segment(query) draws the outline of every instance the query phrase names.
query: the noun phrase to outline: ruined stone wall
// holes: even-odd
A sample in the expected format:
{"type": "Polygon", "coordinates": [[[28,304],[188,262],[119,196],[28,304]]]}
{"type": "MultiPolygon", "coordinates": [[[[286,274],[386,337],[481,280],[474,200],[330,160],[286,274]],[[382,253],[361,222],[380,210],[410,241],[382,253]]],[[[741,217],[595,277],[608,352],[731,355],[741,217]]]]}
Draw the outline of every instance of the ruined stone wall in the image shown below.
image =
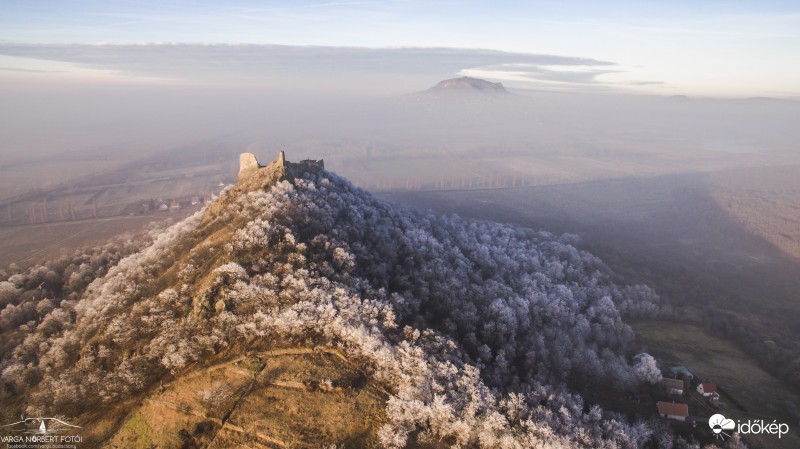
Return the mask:
{"type": "Polygon", "coordinates": [[[250,153],[242,153],[240,156],[240,167],[235,188],[237,190],[254,190],[265,187],[271,183],[282,180],[291,180],[295,177],[307,172],[317,173],[324,169],[324,160],[305,160],[295,163],[286,161],[284,152],[280,151],[276,160],[265,166],[259,164],[254,154],[250,153]]]}

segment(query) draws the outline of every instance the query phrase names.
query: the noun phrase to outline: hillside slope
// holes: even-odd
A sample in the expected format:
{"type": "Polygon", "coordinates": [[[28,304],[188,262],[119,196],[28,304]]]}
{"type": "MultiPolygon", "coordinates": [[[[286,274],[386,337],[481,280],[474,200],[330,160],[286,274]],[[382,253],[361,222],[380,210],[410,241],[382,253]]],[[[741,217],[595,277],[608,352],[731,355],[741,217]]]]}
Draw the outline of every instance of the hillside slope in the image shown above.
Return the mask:
{"type": "MultiPolygon", "coordinates": [[[[569,392],[569,385],[589,385],[626,391],[661,378],[652,357],[636,354],[632,331],[622,320],[622,314],[648,315],[657,311],[657,297],[648,287],[619,285],[600,260],[571,246],[576,237],[434,214],[381,202],[310,160],[295,164],[280,159],[263,168],[247,156],[238,181],[208,208],[159,234],[149,246],[120,261],[79,295],[58,299],[11,335],[2,362],[3,400],[12,405],[6,415],[63,416],[84,426],[87,444],[110,447],[258,447],[316,447],[332,443],[348,447],[624,447],[672,447],[672,436],[654,422],[629,422],[569,392]]],[[[29,279],[17,274],[4,283],[14,308],[14,293],[29,279]]]]}

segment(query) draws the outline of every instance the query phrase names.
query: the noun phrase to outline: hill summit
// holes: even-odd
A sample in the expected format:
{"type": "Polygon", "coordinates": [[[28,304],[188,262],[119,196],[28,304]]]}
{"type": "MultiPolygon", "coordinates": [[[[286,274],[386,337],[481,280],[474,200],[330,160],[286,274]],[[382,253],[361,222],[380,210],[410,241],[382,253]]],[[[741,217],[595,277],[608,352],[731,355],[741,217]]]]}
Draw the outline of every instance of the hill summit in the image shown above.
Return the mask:
{"type": "Polygon", "coordinates": [[[91,269],[105,255],[33,268],[0,282],[3,301],[9,304],[0,317],[1,389],[4,419],[32,416],[53,416],[80,427],[86,447],[369,447],[578,448],[645,447],[670,437],[663,428],[646,421],[633,422],[585,401],[568,388],[576,384],[623,393],[661,379],[652,357],[637,353],[632,331],[621,317],[653,313],[658,298],[648,287],[618,285],[608,267],[595,257],[572,246],[577,237],[432,213],[382,201],[326,169],[321,161],[288,162],[283,154],[263,168],[252,154],[241,155],[239,179],[205,209],[159,233],[125,257],[111,257],[105,268],[91,269]]]}
{"type": "Polygon", "coordinates": [[[481,79],[463,76],[463,77],[450,79],[441,81],[431,88],[425,91],[429,93],[478,93],[486,95],[503,95],[508,93],[501,83],[497,83],[491,82],[481,79]]]}

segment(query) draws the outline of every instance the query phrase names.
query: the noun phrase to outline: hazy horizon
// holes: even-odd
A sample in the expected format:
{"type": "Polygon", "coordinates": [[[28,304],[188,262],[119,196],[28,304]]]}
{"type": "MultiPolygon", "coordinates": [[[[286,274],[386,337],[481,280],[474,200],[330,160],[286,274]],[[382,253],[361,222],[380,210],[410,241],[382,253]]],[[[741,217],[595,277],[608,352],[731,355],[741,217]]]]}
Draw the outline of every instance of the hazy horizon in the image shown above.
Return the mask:
{"type": "MultiPolygon", "coordinates": [[[[238,0],[221,5],[211,2],[11,2],[0,16],[0,131],[5,137],[0,149],[6,192],[28,174],[28,184],[49,183],[48,171],[38,172],[37,161],[74,158],[93,161],[99,172],[166,151],[212,142],[222,154],[262,145],[271,155],[279,146],[308,157],[324,157],[349,176],[348,161],[366,154],[390,153],[411,158],[431,154],[465,157],[484,147],[536,158],[550,152],[585,159],[601,154],[662,155],[643,164],[638,173],[795,163],[796,120],[800,115],[800,64],[794,56],[800,44],[800,7],[790,2],[774,1],[731,5],[725,2],[664,4],[578,1],[567,4],[496,2],[489,6],[476,2],[365,1],[268,3],[238,0]],[[440,81],[465,75],[500,83],[524,100],[511,105],[409,105],[408,98],[440,81]]],[[[601,177],[615,176],[612,163],[596,165],[601,177]]],[[[62,168],[59,177],[73,176],[62,168]]]]}
{"type": "Polygon", "coordinates": [[[799,97],[800,64],[794,56],[800,43],[800,7],[794,2],[775,0],[756,2],[641,2],[634,4],[616,1],[528,2],[464,2],[407,0],[262,2],[250,0],[237,0],[220,4],[202,1],[116,2],[50,0],[42,2],[10,2],[0,18],[0,77],[6,84],[20,74],[69,75],[72,79],[159,83],[176,75],[181,82],[198,81],[180,70],[202,66],[201,80],[265,69],[286,84],[286,77],[314,71],[330,76],[336,72],[384,74],[369,89],[397,85],[391,74],[407,81],[428,73],[428,82],[463,74],[505,82],[509,87],[579,90],[599,88],[638,93],[716,97],[799,97]],[[240,50],[257,46],[270,59],[248,66],[251,55],[246,50],[236,58],[240,50]]]}
{"type": "Polygon", "coordinates": [[[79,182],[100,185],[168,180],[174,184],[203,172],[204,192],[221,181],[232,182],[238,152],[253,151],[265,162],[283,148],[290,159],[325,158],[326,166],[369,190],[440,188],[446,186],[539,185],[799,164],[800,87],[796,84],[800,69],[793,56],[800,40],[800,8],[789,3],[675,5],[577,2],[565,4],[499,2],[489,8],[476,2],[371,1],[262,3],[239,0],[221,5],[207,2],[109,3],[91,1],[8,4],[0,20],[0,124],[0,201],[12,202],[31,194],[59,195],[79,182]],[[444,97],[419,94],[443,80],[465,76],[502,83],[511,95],[496,98],[473,92],[444,97]]]}

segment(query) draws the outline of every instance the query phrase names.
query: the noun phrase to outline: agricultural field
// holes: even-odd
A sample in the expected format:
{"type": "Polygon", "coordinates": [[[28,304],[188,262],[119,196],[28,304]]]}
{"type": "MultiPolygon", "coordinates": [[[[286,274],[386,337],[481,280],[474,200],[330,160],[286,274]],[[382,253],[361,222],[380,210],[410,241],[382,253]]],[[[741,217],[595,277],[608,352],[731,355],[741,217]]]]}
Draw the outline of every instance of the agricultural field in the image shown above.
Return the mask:
{"type": "Polygon", "coordinates": [[[144,229],[153,222],[179,218],[178,213],[172,216],[166,214],[159,216],[125,216],[67,222],[43,224],[28,226],[0,227],[0,267],[4,268],[12,263],[22,268],[65,255],[79,249],[101,245],[115,236],[125,233],[144,229]]]}
{"type": "MultiPolygon", "coordinates": [[[[19,184],[20,192],[14,196],[2,189],[4,199],[0,201],[0,267],[4,268],[12,263],[25,267],[84,247],[97,245],[119,234],[141,230],[150,223],[182,218],[199,209],[213,198],[222,188],[221,184],[233,182],[236,173],[212,163],[199,162],[191,166],[176,167],[171,161],[146,160],[115,168],[107,162],[103,167],[107,170],[88,173],[92,169],[98,169],[96,165],[89,164],[73,167],[65,163],[45,163],[25,173],[39,182],[34,190],[34,181],[19,184]],[[42,177],[49,181],[41,185],[42,177]]],[[[11,172],[11,168],[0,168],[11,172]]]]}
{"type": "Polygon", "coordinates": [[[745,224],[749,231],[764,238],[780,250],[796,260],[800,260],[800,182],[797,178],[800,166],[771,167],[749,173],[742,169],[730,170],[713,174],[711,178],[716,187],[713,192],[713,197],[722,208],[745,224]]]}
{"type": "Polygon", "coordinates": [[[154,226],[158,227],[164,224],[173,223],[183,219],[200,209],[203,204],[196,204],[177,210],[153,211],[146,214],[140,214],[102,216],[95,218],[89,217],[72,221],[67,220],[29,225],[0,226],[0,268],[5,268],[12,264],[22,268],[72,253],[77,250],[102,245],[114,237],[129,233],[133,235],[154,226]]]}
{"type": "Polygon", "coordinates": [[[75,182],[83,178],[93,176],[120,166],[123,162],[103,160],[41,160],[33,162],[22,162],[0,165],[0,201],[4,202],[31,192],[51,189],[58,186],[75,182]]]}

